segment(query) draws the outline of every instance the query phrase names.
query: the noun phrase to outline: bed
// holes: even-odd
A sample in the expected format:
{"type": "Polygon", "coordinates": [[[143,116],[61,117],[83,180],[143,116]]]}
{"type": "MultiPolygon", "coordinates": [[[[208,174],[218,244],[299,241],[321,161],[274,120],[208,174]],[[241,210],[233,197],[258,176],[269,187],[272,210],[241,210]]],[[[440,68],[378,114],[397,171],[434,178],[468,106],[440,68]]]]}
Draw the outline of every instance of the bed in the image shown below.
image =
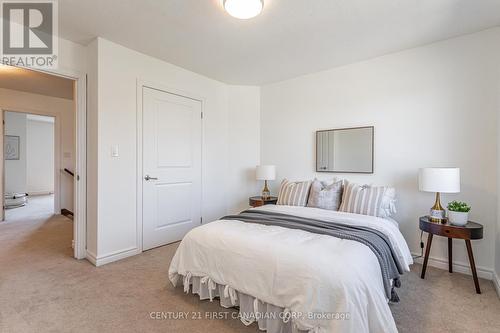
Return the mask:
{"type": "MultiPolygon", "coordinates": [[[[184,285],[184,291],[199,295],[200,299],[218,299],[222,308],[239,307],[238,318],[246,325],[257,322],[259,329],[269,332],[398,332],[389,307],[389,297],[386,290],[379,260],[373,249],[357,241],[280,226],[245,222],[234,219],[216,221],[193,229],[182,240],[172,260],[169,270],[169,279],[175,285],[184,285]]],[[[305,207],[267,205],[249,211],[254,212],[284,214],[296,217],[312,219],[330,223],[367,228],[385,235],[404,271],[408,271],[413,260],[407,245],[395,221],[377,217],[305,207]]]]}

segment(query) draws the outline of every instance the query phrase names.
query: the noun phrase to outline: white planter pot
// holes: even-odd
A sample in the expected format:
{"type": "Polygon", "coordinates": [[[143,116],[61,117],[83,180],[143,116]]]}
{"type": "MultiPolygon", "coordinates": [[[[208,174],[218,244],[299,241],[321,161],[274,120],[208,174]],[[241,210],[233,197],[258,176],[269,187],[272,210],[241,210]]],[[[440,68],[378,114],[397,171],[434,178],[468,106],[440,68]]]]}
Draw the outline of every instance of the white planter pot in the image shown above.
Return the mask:
{"type": "Polygon", "coordinates": [[[467,212],[462,212],[448,211],[448,218],[450,223],[454,225],[461,226],[463,226],[467,224],[469,217],[469,213],[467,212]]]}

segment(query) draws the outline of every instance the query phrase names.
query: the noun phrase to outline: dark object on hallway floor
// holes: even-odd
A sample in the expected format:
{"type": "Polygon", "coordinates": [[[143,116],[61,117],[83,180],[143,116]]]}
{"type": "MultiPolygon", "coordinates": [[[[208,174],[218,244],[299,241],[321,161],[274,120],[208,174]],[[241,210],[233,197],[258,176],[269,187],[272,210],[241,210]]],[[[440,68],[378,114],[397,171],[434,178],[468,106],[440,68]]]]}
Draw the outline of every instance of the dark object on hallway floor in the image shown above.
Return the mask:
{"type": "Polygon", "coordinates": [[[61,215],[63,215],[71,219],[72,221],[74,217],[74,216],[73,212],[67,209],[63,208],[62,210],[61,208],[61,215]]]}

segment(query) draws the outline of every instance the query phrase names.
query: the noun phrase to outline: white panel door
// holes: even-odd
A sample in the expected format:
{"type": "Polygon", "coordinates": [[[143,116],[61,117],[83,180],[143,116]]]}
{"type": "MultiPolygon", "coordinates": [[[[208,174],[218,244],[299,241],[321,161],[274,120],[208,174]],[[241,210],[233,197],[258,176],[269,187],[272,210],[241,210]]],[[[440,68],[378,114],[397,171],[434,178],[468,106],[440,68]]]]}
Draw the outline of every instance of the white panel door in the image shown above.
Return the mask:
{"type": "Polygon", "coordinates": [[[201,102],[184,97],[148,88],[143,88],[143,251],[181,240],[186,233],[201,222],[201,102]]]}

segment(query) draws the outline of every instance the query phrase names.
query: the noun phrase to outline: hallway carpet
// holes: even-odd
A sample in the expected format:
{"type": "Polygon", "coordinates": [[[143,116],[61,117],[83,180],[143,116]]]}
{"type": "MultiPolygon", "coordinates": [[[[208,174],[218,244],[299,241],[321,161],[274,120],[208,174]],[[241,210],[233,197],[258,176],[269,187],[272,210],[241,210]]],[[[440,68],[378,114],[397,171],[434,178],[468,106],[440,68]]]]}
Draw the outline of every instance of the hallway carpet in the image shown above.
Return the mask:
{"type": "MultiPolygon", "coordinates": [[[[84,260],[78,261],[71,258],[72,222],[63,216],[51,216],[50,211],[30,217],[0,224],[0,332],[193,332],[258,332],[256,325],[246,327],[238,320],[203,319],[199,320],[173,319],[152,319],[156,312],[184,312],[195,313],[224,312],[231,311],[219,307],[218,302],[200,301],[193,295],[184,295],[182,288],[173,288],[167,280],[168,265],[177,245],[171,245],[152,250],[131,258],[97,268],[84,260]]],[[[483,295],[475,295],[471,277],[430,268],[425,281],[419,278],[420,266],[414,264],[412,272],[404,275],[403,286],[399,292],[402,302],[391,307],[400,332],[498,332],[500,328],[500,302],[490,281],[480,280],[483,295]]]]}

